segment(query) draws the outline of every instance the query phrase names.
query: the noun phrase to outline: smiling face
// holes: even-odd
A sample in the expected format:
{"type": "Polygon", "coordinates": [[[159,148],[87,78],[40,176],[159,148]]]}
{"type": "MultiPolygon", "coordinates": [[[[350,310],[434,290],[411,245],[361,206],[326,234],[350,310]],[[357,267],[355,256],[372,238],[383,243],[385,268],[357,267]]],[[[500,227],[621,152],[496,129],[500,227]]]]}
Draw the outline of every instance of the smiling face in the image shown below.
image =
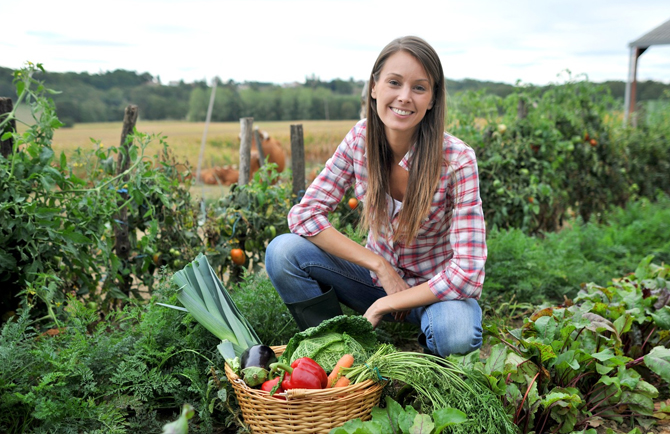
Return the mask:
{"type": "Polygon", "coordinates": [[[405,142],[404,145],[409,146],[416,129],[428,110],[433,107],[433,84],[431,79],[417,59],[411,54],[401,49],[387,58],[378,77],[375,81],[371,90],[371,97],[376,100],[376,111],[384,125],[386,136],[390,142],[401,140],[405,142]]]}

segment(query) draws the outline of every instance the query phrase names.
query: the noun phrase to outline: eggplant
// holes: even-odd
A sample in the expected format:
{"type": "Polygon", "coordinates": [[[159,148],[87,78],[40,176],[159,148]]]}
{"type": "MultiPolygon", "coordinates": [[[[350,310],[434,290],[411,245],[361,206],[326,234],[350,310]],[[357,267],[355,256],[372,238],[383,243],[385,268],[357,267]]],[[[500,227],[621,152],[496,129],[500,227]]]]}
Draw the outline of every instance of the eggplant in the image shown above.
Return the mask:
{"type": "Polygon", "coordinates": [[[241,355],[240,362],[241,374],[246,384],[251,387],[255,387],[260,385],[268,379],[270,374],[270,365],[278,361],[277,357],[273,350],[268,346],[264,345],[253,345],[245,350],[241,355]]]}
{"type": "Polygon", "coordinates": [[[260,367],[269,370],[270,364],[278,361],[276,354],[269,346],[263,345],[254,345],[247,348],[242,354],[240,360],[241,369],[244,369],[248,367],[260,367]]]}

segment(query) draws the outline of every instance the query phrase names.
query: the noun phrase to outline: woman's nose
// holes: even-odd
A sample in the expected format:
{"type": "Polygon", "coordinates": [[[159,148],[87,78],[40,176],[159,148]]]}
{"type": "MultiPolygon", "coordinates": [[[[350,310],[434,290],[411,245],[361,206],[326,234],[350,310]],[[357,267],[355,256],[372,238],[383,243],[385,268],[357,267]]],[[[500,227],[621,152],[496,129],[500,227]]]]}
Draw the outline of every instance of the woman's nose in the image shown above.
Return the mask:
{"type": "Polygon", "coordinates": [[[407,102],[411,101],[411,89],[407,86],[403,86],[400,90],[399,97],[398,95],[398,100],[402,102],[407,102]]]}

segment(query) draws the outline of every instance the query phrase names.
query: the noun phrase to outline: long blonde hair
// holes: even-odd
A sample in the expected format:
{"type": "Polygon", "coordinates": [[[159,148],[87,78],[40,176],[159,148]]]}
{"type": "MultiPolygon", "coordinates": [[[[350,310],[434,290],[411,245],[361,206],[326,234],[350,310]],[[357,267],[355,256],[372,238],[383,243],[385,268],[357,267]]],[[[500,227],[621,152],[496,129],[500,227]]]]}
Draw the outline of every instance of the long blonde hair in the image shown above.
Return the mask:
{"type": "Polygon", "coordinates": [[[408,184],[393,240],[408,242],[414,239],[424,218],[428,215],[440,176],[443,163],[444,122],[446,111],[446,94],[444,74],[439,57],[433,48],[423,39],[413,36],[407,36],[396,39],[387,45],[378,56],[369,79],[367,97],[367,117],[366,140],[368,187],[365,198],[361,224],[361,229],[370,231],[379,236],[391,227],[387,206],[387,193],[390,193],[390,177],[393,161],[393,154],[386,137],[384,126],[378,114],[376,100],[371,97],[371,92],[379,77],[386,60],[392,55],[401,50],[411,54],[423,67],[432,83],[433,104],[419,124],[414,137],[416,145],[410,163],[408,184]]]}

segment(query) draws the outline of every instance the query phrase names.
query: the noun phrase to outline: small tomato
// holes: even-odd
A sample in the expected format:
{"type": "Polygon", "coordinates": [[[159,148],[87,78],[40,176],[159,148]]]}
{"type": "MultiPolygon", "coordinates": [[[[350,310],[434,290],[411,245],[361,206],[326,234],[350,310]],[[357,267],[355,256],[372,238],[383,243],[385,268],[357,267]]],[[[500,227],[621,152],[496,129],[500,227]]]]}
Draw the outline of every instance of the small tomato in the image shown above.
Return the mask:
{"type": "Polygon", "coordinates": [[[246,257],[246,256],[243,250],[239,248],[235,248],[231,250],[231,258],[234,263],[238,265],[242,265],[245,263],[246,257]]]}
{"type": "Polygon", "coordinates": [[[357,199],[352,197],[353,198],[350,198],[348,202],[348,206],[353,210],[354,209],[358,206],[358,201],[357,199]]]}
{"type": "Polygon", "coordinates": [[[593,147],[597,146],[598,143],[596,139],[591,139],[590,141],[590,145],[593,147]]]}

